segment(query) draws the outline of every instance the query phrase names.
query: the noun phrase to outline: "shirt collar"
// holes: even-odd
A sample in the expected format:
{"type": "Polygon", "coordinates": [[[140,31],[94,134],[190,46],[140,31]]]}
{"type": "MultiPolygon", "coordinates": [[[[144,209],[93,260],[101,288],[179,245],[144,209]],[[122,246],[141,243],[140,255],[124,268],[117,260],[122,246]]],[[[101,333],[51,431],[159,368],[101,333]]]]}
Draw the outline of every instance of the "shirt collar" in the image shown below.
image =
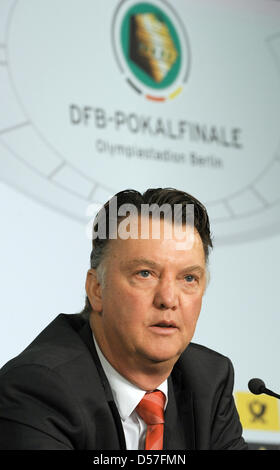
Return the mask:
{"type": "MultiPolygon", "coordinates": [[[[127,380],[120,374],[115,370],[107,360],[101,351],[93,334],[93,338],[98,356],[109,383],[112,390],[113,396],[117,406],[120,415],[122,420],[126,420],[134,410],[143,397],[147,391],[141,389],[127,380]]],[[[166,408],[168,397],[167,378],[163,383],[158,386],[157,389],[163,392],[166,398],[165,404],[165,408],[166,408]]]]}

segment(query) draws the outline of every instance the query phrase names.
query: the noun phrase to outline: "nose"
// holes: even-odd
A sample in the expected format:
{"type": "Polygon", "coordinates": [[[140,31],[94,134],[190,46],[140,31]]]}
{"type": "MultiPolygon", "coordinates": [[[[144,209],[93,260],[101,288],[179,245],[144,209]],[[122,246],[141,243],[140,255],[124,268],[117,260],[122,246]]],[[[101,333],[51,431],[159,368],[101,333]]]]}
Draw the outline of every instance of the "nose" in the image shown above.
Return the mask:
{"type": "Polygon", "coordinates": [[[170,280],[160,280],[157,286],[154,297],[154,305],[159,309],[164,310],[168,309],[175,310],[178,305],[178,295],[175,283],[170,280]]]}

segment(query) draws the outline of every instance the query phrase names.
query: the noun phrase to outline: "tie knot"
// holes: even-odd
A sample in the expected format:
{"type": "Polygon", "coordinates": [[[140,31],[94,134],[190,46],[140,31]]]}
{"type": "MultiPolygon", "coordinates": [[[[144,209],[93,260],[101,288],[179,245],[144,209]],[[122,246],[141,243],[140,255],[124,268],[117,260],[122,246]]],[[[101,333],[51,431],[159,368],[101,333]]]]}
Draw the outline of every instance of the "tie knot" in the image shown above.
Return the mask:
{"type": "Polygon", "coordinates": [[[165,396],[160,390],[156,390],[152,392],[147,392],[137,406],[136,410],[139,415],[144,421],[148,425],[152,425],[157,424],[164,423],[164,412],[165,396]]]}

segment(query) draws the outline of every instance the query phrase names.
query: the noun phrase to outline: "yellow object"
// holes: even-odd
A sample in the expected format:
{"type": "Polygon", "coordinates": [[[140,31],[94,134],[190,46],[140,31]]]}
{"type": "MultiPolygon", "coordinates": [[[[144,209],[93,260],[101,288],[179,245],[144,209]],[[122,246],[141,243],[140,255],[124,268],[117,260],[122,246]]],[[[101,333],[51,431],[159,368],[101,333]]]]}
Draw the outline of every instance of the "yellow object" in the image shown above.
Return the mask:
{"type": "Polygon", "coordinates": [[[244,429],[274,431],[279,431],[280,429],[279,408],[277,399],[263,394],[257,395],[247,392],[235,392],[235,400],[241,423],[244,429]]]}
{"type": "Polygon", "coordinates": [[[174,98],[182,91],[183,87],[178,87],[174,92],[169,95],[169,98],[172,99],[174,98]]]}

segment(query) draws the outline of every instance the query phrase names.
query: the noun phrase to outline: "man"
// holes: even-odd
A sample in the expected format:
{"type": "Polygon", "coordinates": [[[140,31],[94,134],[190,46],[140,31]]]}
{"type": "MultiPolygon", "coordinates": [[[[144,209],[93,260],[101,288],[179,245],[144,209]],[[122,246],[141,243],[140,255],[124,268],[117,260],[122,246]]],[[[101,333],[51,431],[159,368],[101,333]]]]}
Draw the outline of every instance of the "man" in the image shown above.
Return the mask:
{"type": "Polygon", "coordinates": [[[247,449],[232,395],[233,381],[233,369],[229,359],[200,345],[191,343],[207,282],[207,265],[209,250],[212,246],[208,216],[204,206],[189,194],[169,188],[147,190],[143,195],[133,190],[122,191],[109,201],[99,213],[94,226],[90,269],[86,279],[86,306],[81,314],[60,315],[17,357],[4,366],[0,375],[0,449],[72,449],[76,450],[113,449],[247,449]]]}

